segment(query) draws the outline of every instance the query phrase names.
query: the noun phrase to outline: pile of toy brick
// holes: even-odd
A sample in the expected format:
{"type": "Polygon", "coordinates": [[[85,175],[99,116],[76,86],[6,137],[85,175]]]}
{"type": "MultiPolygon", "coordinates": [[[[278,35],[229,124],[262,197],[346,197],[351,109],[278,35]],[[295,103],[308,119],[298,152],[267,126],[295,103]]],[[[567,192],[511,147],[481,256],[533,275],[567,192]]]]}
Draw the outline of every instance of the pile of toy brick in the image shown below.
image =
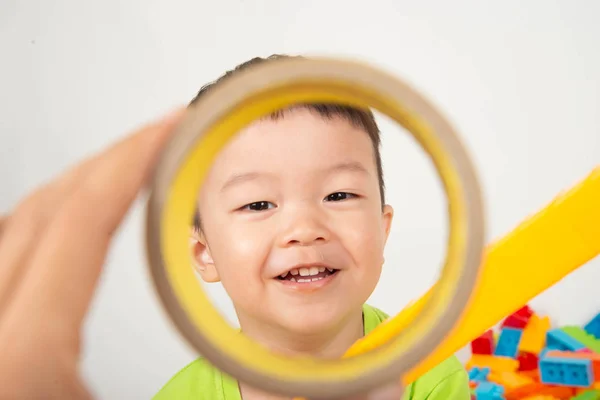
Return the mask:
{"type": "Polygon", "coordinates": [[[469,374],[473,400],[561,400],[566,399],[589,400],[600,400],[600,313],[583,327],[574,326],[552,327],[550,319],[546,316],[537,315],[529,306],[525,306],[505,319],[501,325],[497,334],[491,329],[471,343],[472,358],[465,364],[469,374]]]}

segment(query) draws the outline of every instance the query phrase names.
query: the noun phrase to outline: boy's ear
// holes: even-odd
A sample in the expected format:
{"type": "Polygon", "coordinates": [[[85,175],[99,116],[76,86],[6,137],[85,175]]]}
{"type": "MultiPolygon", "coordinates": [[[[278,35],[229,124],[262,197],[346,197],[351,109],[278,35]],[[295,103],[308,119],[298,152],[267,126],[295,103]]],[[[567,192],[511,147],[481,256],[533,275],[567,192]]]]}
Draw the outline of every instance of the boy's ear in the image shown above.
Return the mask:
{"type": "Polygon", "coordinates": [[[394,211],[391,205],[385,205],[383,206],[382,219],[385,237],[385,242],[387,242],[391,229],[394,212],[394,211]]]}
{"type": "MultiPolygon", "coordinates": [[[[382,213],[382,223],[384,231],[384,248],[388,240],[391,229],[392,222],[394,213],[392,206],[386,204],[383,208],[382,213]]],[[[385,261],[385,258],[382,254],[382,265],[385,261]]]]}
{"type": "Polygon", "coordinates": [[[216,268],[206,241],[202,233],[192,229],[190,236],[190,248],[193,259],[193,263],[196,270],[201,276],[202,279],[206,282],[211,283],[220,281],[220,277],[216,268]]]}

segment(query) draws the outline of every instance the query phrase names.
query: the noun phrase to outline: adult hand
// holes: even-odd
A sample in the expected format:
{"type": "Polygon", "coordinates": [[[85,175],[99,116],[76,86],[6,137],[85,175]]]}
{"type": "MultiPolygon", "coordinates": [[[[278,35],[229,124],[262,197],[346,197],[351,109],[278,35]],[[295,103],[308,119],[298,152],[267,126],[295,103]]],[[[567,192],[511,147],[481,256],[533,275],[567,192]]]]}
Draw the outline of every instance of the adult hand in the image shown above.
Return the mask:
{"type": "Polygon", "coordinates": [[[179,109],[162,120],[144,127],[110,148],[88,159],[25,198],[9,216],[0,219],[0,399],[86,399],[92,397],[79,375],[80,337],[83,323],[113,235],[139,192],[144,186],[166,140],[184,111],[179,109]]]}

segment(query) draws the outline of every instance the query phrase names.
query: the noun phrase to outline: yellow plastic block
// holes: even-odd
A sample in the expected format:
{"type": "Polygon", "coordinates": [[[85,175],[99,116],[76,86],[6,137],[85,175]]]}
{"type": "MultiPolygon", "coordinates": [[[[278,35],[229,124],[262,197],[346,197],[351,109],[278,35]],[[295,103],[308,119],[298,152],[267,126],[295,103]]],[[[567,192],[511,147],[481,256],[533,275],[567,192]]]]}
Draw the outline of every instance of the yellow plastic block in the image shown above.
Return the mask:
{"type": "Polygon", "coordinates": [[[492,370],[488,375],[488,379],[490,382],[494,382],[503,386],[507,390],[513,390],[521,388],[536,383],[533,379],[527,376],[520,374],[516,372],[497,372],[492,370]]]}
{"type": "Polygon", "coordinates": [[[542,350],[545,345],[546,335],[547,332],[550,328],[550,319],[547,317],[540,318],[535,314],[530,318],[528,323],[523,332],[519,345],[519,350],[525,352],[537,354],[542,350]]]}
{"type": "MultiPolygon", "coordinates": [[[[590,175],[568,191],[564,192],[542,210],[528,218],[510,233],[487,248],[482,272],[476,289],[462,319],[445,341],[438,346],[427,359],[402,378],[405,384],[410,383],[477,337],[569,274],[595,257],[600,253],[600,167],[597,167],[590,175]]],[[[356,343],[345,356],[350,356],[383,344],[398,333],[411,322],[426,302],[431,290],[404,311],[376,329],[369,335],[356,343]]]]}
{"type": "Polygon", "coordinates": [[[505,372],[515,372],[518,368],[519,362],[513,358],[489,355],[485,355],[475,354],[471,358],[466,364],[466,369],[469,370],[474,367],[489,367],[491,371],[498,372],[498,373],[505,372]]]}

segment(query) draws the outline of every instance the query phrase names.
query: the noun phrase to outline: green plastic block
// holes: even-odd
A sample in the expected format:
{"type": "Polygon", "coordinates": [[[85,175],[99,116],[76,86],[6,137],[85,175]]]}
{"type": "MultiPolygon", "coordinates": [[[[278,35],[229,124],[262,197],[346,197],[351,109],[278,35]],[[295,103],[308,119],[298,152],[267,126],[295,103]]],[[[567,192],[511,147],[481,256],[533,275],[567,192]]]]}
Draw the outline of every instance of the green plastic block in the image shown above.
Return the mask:
{"type": "Polygon", "coordinates": [[[582,393],[576,396],[571,398],[570,400],[600,400],[600,390],[590,390],[582,393]]]}
{"type": "Polygon", "coordinates": [[[589,334],[582,328],[577,326],[566,326],[561,328],[561,330],[591,350],[597,353],[600,353],[600,340],[589,334]]]}

